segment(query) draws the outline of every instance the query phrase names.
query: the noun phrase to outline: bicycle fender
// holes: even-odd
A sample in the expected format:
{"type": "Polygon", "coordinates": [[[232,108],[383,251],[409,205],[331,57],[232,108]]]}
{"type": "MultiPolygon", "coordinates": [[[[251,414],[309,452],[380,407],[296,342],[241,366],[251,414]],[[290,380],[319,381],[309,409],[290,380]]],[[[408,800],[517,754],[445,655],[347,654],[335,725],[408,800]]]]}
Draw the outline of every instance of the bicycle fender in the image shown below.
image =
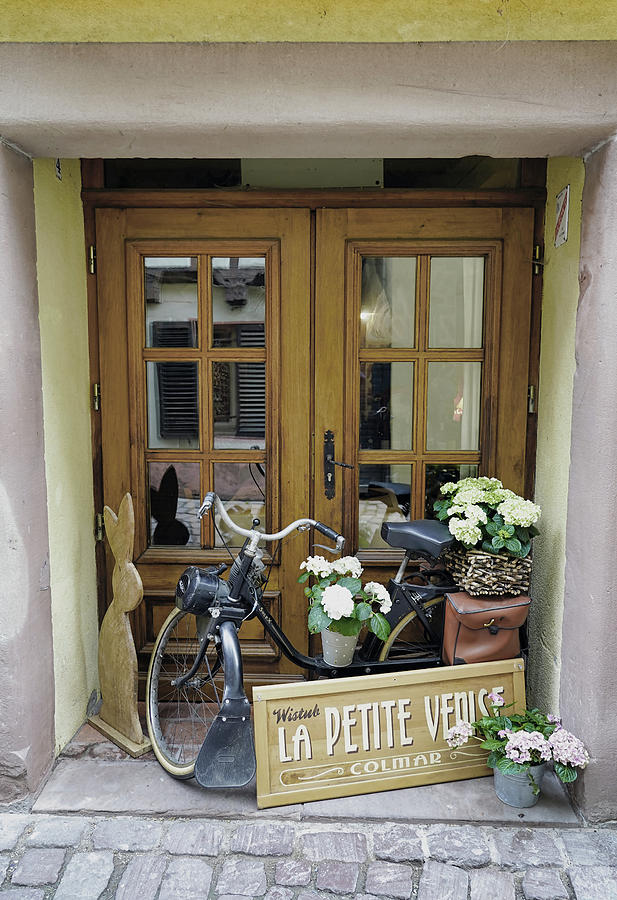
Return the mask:
{"type": "Polygon", "coordinates": [[[252,725],[250,715],[250,705],[243,688],[243,673],[241,652],[235,626],[230,622],[222,622],[219,630],[223,655],[225,679],[223,698],[220,710],[209,730],[196,760],[194,774],[197,783],[206,788],[228,788],[245,786],[255,777],[256,763],[252,725]]]}

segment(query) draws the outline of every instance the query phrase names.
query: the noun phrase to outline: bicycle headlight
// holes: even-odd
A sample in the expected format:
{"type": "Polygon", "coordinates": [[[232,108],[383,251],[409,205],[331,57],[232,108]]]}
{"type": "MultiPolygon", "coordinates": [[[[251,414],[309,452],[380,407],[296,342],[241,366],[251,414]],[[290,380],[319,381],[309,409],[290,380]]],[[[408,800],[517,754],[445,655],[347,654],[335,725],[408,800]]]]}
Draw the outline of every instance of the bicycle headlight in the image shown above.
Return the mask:
{"type": "Polygon", "coordinates": [[[197,615],[207,614],[209,608],[215,603],[225,600],[229,595],[229,585],[217,575],[194,566],[190,566],[184,571],[177,584],[175,598],[175,604],[179,609],[197,615]]]}

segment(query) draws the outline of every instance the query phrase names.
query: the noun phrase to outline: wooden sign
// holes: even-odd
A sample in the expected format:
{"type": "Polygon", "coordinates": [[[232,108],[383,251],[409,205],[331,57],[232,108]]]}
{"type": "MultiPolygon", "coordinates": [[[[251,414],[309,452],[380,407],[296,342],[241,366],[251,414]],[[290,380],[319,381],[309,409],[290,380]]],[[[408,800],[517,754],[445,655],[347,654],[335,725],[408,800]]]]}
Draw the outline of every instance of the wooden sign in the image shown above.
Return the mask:
{"type": "Polygon", "coordinates": [[[487,753],[474,738],[461,748],[451,750],[446,741],[447,730],[459,720],[473,721],[492,712],[487,695],[492,691],[503,697],[506,704],[514,703],[509,712],[525,710],[524,665],[522,659],[510,660],[368,676],[254,687],[253,691],[257,769],[257,801],[260,808],[485,776],[493,771],[486,766],[487,753]]]}

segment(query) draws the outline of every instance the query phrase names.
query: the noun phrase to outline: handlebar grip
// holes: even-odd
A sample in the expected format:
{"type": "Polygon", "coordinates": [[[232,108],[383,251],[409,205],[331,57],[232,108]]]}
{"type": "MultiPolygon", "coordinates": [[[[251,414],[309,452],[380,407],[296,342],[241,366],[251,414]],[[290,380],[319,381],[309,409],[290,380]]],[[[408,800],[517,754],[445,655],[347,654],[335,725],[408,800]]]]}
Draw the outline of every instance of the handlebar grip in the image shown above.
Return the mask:
{"type": "Polygon", "coordinates": [[[327,526],[320,522],[316,522],[314,526],[315,529],[338,545],[340,540],[344,542],[344,537],[327,526]]]}
{"type": "Polygon", "coordinates": [[[199,510],[198,515],[201,519],[212,507],[214,503],[216,495],[215,492],[208,492],[205,496],[202,504],[199,510]]]}

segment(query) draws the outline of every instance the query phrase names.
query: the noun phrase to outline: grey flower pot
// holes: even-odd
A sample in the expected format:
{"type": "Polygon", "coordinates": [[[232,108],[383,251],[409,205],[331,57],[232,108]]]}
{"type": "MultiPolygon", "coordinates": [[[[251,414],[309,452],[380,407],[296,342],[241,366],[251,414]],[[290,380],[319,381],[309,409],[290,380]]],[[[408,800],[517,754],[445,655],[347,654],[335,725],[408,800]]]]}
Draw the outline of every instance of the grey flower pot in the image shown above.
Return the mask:
{"type": "MultiPolygon", "coordinates": [[[[519,774],[505,774],[495,767],[494,772],[494,784],[496,795],[503,803],[516,808],[524,808],[534,806],[538,801],[540,793],[534,794],[532,785],[529,779],[527,771],[519,774]]],[[[536,784],[540,789],[542,780],[547,769],[547,762],[542,764],[530,766],[529,770],[536,784]]]]}
{"type": "Polygon", "coordinates": [[[324,661],[328,664],[337,667],[341,667],[351,664],[357,641],[357,635],[347,636],[326,629],[321,631],[323,654],[324,661]]]}

